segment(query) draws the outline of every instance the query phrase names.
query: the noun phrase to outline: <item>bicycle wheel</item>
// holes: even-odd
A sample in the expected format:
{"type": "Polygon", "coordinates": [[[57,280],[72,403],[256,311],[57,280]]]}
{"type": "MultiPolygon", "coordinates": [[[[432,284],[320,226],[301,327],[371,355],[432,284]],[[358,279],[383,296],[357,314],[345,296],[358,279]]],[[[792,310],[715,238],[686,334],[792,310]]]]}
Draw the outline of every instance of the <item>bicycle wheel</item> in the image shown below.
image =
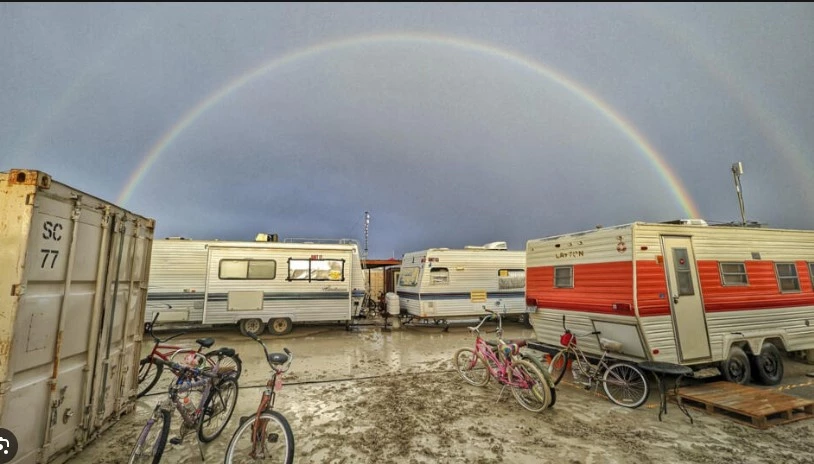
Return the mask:
{"type": "Polygon", "coordinates": [[[157,407],[155,410],[151,419],[143,428],[131,453],[128,464],[143,463],[159,464],[160,460],[167,442],[170,427],[171,413],[157,407]]]}
{"type": "Polygon", "coordinates": [[[161,376],[163,369],[163,365],[155,364],[153,356],[149,356],[142,359],[139,364],[138,381],[138,386],[137,399],[148,393],[156,384],[161,376]]]}
{"type": "Polygon", "coordinates": [[[490,374],[485,365],[482,361],[480,356],[472,349],[468,348],[464,348],[457,351],[454,356],[455,367],[460,376],[468,383],[474,386],[484,386],[489,382],[490,374]]]}
{"type": "Polygon", "coordinates": [[[553,407],[556,402],[556,391],[555,384],[552,379],[546,367],[536,357],[521,353],[521,358],[526,361],[531,362],[540,372],[544,377],[548,385],[551,394],[551,398],[548,407],[553,407]]]}
{"type": "Polygon", "coordinates": [[[612,402],[623,407],[636,408],[640,406],[647,400],[649,393],[649,385],[646,378],[640,369],[633,365],[625,363],[617,363],[608,367],[603,376],[603,387],[606,394],[612,402]]]}
{"type": "Polygon", "coordinates": [[[523,360],[518,360],[512,364],[512,374],[510,378],[513,384],[522,380],[528,386],[524,388],[519,386],[511,385],[511,389],[515,398],[520,405],[530,411],[535,412],[539,412],[545,409],[549,406],[551,398],[551,390],[547,381],[543,374],[530,362],[523,360]]]}
{"type": "Polygon", "coordinates": [[[284,416],[276,411],[268,410],[261,413],[250,416],[245,419],[234,433],[227,448],[224,463],[229,464],[256,463],[254,462],[292,464],[294,455],[294,437],[290,426],[284,416]],[[253,435],[255,422],[257,422],[257,433],[253,435]]]}
{"type": "Polygon", "coordinates": [[[548,373],[556,386],[562,379],[567,369],[570,357],[568,350],[564,349],[557,353],[551,360],[548,367],[548,373]]]}
{"type": "Polygon", "coordinates": [[[204,404],[202,412],[202,417],[198,427],[198,437],[201,442],[207,443],[212,441],[220,435],[230,419],[235,407],[238,395],[238,385],[236,380],[232,377],[225,377],[214,387],[210,391],[209,395],[204,404]]]}
{"type": "Polygon", "coordinates": [[[224,374],[229,370],[234,372],[234,378],[238,380],[242,372],[242,361],[237,353],[230,357],[223,357],[219,359],[217,355],[217,351],[213,351],[205,354],[205,356],[211,366],[217,363],[219,364],[218,373],[224,374]]]}

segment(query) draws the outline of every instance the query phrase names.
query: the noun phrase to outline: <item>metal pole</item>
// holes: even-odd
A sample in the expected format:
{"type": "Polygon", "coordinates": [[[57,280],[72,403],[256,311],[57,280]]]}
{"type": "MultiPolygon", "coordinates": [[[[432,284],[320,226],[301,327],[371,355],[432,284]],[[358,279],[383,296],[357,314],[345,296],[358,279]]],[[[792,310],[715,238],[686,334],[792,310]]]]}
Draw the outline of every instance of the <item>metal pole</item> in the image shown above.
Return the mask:
{"type": "Polygon", "coordinates": [[[732,170],[735,183],[736,190],[738,197],[740,212],[742,220],[742,226],[746,226],[745,214],[745,210],[740,181],[740,177],[743,173],[743,168],[741,162],[737,162],[732,165],[732,170]]]}

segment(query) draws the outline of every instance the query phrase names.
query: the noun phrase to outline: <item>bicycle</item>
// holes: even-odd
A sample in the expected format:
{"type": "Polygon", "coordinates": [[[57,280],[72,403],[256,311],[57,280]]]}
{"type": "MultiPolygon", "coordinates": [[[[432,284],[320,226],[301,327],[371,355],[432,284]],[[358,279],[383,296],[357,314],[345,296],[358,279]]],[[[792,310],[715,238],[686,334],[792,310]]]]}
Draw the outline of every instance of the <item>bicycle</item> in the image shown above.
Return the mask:
{"type": "MultiPolygon", "coordinates": [[[[185,436],[192,431],[197,431],[199,450],[202,461],[205,457],[200,444],[211,442],[221,434],[232,415],[236,404],[239,389],[236,378],[230,372],[220,373],[217,362],[212,369],[192,367],[156,358],[156,365],[166,365],[176,376],[176,380],[169,388],[167,398],[159,402],[139,435],[129,460],[130,464],[144,462],[159,463],[166,446],[174,407],[180,413],[182,421],[179,431],[179,436],[168,441],[173,444],[181,444],[185,436]],[[190,395],[200,393],[200,400],[196,402],[190,401],[190,395]]],[[[216,351],[216,357],[229,357],[234,355],[234,350],[230,348],[222,348],[216,351]]],[[[198,365],[205,365],[207,361],[204,355],[196,353],[198,365]]]]}
{"type": "MultiPolygon", "coordinates": [[[[139,361],[138,383],[139,389],[135,398],[140,398],[147,394],[158,383],[163,371],[163,364],[156,363],[156,359],[178,363],[188,363],[195,358],[192,354],[202,354],[203,348],[209,348],[216,342],[211,338],[200,338],[195,341],[199,346],[197,350],[166,344],[169,340],[185,334],[183,332],[161,339],[154,335],[153,328],[158,318],[160,313],[156,313],[152,322],[146,324],[148,334],[154,339],[154,345],[150,353],[139,361]]],[[[218,370],[225,373],[229,370],[234,372],[235,379],[239,378],[242,372],[242,361],[237,353],[232,356],[222,360],[218,370]]],[[[205,365],[211,368],[214,363],[212,359],[219,351],[215,350],[204,354],[205,360],[205,365]]]]}
{"type": "Polygon", "coordinates": [[[503,334],[501,315],[497,312],[487,309],[484,305],[483,309],[491,314],[483,318],[477,326],[468,328],[475,337],[475,347],[458,349],[453,358],[457,372],[468,383],[474,386],[484,386],[493,378],[503,385],[501,392],[508,386],[519,404],[526,409],[533,412],[539,412],[553,405],[556,401],[555,384],[550,379],[546,370],[533,358],[519,351],[526,345],[526,341],[505,342],[502,338],[503,334]],[[498,319],[497,342],[489,342],[481,337],[480,328],[487,320],[498,319]]]}
{"type": "MultiPolygon", "coordinates": [[[[631,408],[636,408],[642,405],[647,399],[649,395],[649,385],[643,372],[636,365],[616,360],[608,361],[610,352],[621,352],[622,343],[599,337],[600,346],[603,352],[596,364],[591,363],[577,343],[577,335],[567,328],[563,317],[563,327],[564,331],[560,341],[564,348],[557,353],[551,360],[549,364],[549,371],[556,385],[561,381],[569,364],[576,381],[583,376],[588,380],[582,383],[589,390],[593,385],[596,390],[601,382],[606,395],[611,402],[620,406],[631,408]]],[[[592,331],[578,336],[593,335],[597,336],[601,335],[601,331],[592,331]]]]}
{"type": "Polygon", "coordinates": [[[253,333],[246,334],[261,344],[272,373],[266,385],[256,412],[250,416],[241,417],[240,424],[229,442],[224,460],[225,464],[252,462],[262,459],[266,462],[292,464],[294,455],[294,439],[292,430],[286,418],[279,412],[273,409],[277,393],[283,388],[282,374],[288,370],[293,360],[293,354],[285,347],[283,353],[269,353],[265,344],[253,333]]]}

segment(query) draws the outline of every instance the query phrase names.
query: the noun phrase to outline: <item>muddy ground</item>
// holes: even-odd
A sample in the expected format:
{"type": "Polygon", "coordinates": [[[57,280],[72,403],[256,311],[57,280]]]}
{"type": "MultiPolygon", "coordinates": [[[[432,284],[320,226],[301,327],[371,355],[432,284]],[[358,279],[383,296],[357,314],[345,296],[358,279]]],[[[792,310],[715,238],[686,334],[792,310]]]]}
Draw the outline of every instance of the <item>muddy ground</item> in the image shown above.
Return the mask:
{"type": "MultiPolygon", "coordinates": [[[[290,421],[296,441],[295,463],[571,463],[814,463],[814,420],[806,419],[761,430],[744,425],[733,419],[691,408],[694,425],[672,402],[661,423],[658,418],[658,392],[653,388],[647,404],[635,410],[615,406],[599,393],[578,388],[568,377],[558,386],[556,406],[535,414],[520,407],[509,392],[503,393],[494,381],[483,388],[466,385],[453,369],[451,358],[456,349],[474,344],[465,324],[455,324],[446,331],[435,325],[405,326],[397,330],[384,330],[378,326],[364,326],[348,332],[343,326],[298,326],[287,337],[262,336],[271,350],[278,351],[287,346],[296,356],[276,406],[290,421]]],[[[196,332],[178,340],[191,345],[197,337],[212,336],[218,346],[236,347],[244,362],[238,403],[232,420],[221,437],[204,447],[205,462],[222,462],[223,452],[237,424],[237,417],[254,412],[269,370],[260,346],[232,329],[196,332]]],[[[139,432],[151,410],[165,390],[156,387],[152,394],[138,400],[136,410],[119,421],[69,462],[125,463],[139,432]]],[[[783,386],[767,388],[814,400],[814,380],[803,375],[814,367],[787,359],[783,386]]],[[[168,445],[162,463],[202,463],[194,435],[189,435],[181,445],[168,445]]],[[[533,338],[533,331],[519,324],[507,324],[505,338],[533,338]]],[[[177,432],[178,418],[175,414],[170,436],[177,432]]]]}

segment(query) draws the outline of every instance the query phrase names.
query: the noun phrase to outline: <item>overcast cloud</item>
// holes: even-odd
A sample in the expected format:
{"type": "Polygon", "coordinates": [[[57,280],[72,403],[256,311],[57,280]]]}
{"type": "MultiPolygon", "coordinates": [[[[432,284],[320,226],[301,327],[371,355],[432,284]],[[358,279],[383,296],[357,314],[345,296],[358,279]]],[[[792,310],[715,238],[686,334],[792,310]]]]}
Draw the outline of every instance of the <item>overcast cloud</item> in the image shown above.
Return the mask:
{"type": "Polygon", "coordinates": [[[662,221],[689,217],[693,204],[708,222],[741,221],[730,165],[741,160],[746,219],[784,228],[814,229],[814,4],[435,4],[288,4],[284,3],[120,4],[0,4],[0,171],[16,168],[43,170],[62,182],[157,220],[156,236],[252,240],[257,232],[277,233],[280,237],[355,238],[364,247],[364,211],[370,211],[369,257],[386,258],[429,247],[455,247],[504,240],[511,249],[523,249],[529,239],[636,221],[662,221]],[[124,191],[152,152],[156,158],[130,192],[124,191]]]}

